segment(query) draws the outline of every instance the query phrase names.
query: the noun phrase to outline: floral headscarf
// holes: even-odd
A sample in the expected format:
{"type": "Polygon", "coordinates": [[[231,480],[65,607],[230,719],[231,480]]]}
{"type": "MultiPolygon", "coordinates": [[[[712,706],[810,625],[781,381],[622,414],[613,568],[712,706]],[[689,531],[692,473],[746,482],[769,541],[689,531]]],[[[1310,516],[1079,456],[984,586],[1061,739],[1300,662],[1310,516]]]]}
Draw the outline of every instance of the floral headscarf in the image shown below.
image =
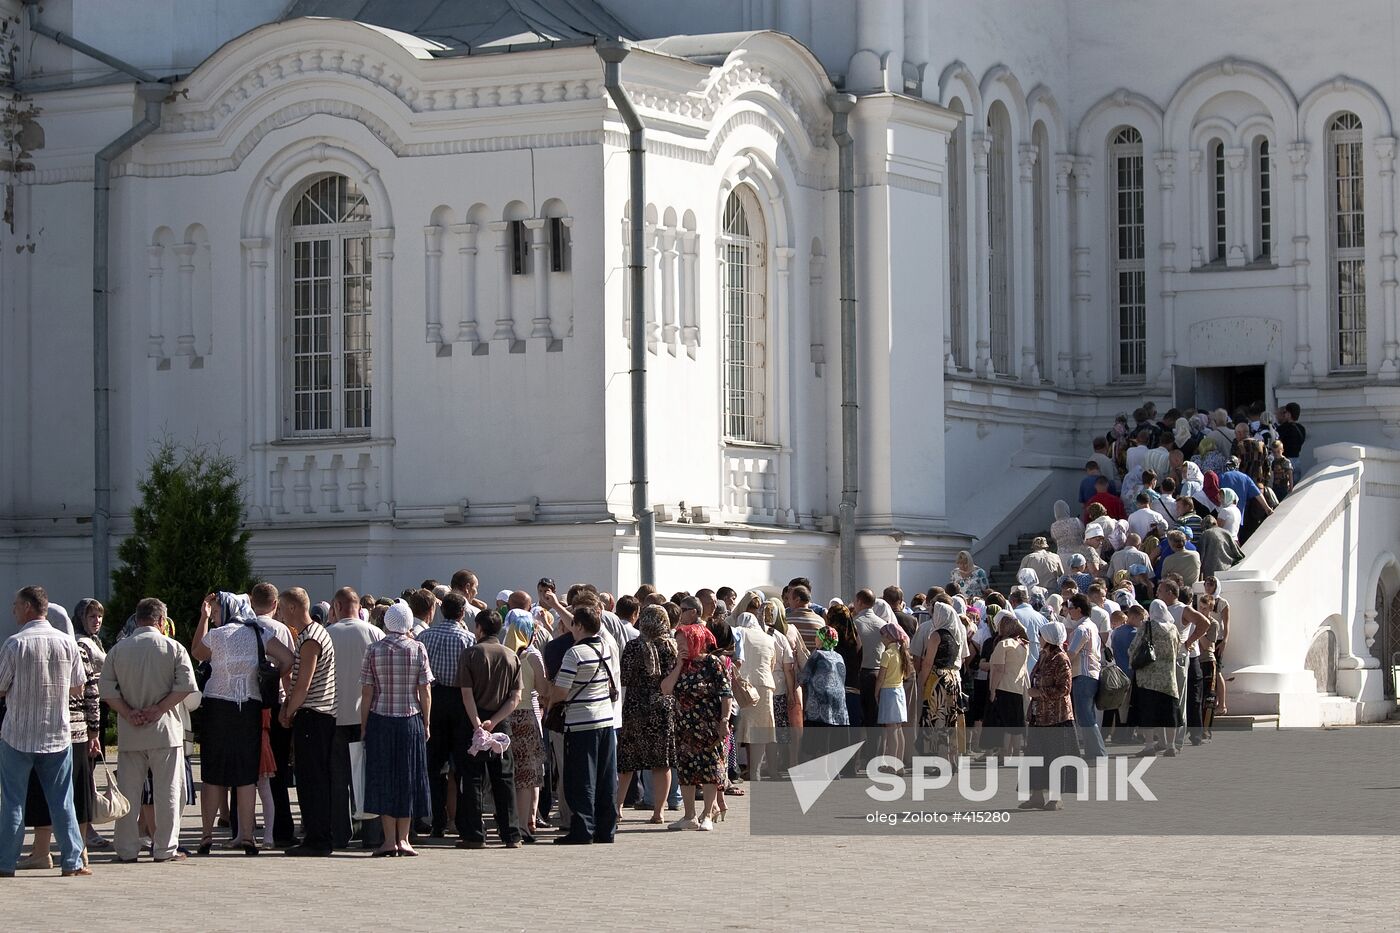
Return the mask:
{"type": "MultiPolygon", "coordinates": [[[[662,607],[653,605],[645,608],[641,614],[638,626],[641,636],[641,646],[644,672],[647,676],[658,677],[662,675],[657,642],[671,639],[671,628],[668,614],[662,607]]],[[[695,628],[705,628],[698,624],[695,628]]]]}
{"type": "Polygon", "coordinates": [[[839,635],[833,627],[826,626],[818,630],[817,635],[817,639],[820,650],[832,651],[836,650],[839,640],[839,635]]]}
{"type": "Polygon", "coordinates": [[[528,610],[520,609],[512,609],[507,614],[505,621],[505,630],[502,642],[508,650],[517,653],[521,650],[530,646],[533,642],[535,623],[533,616],[528,610]]]}
{"type": "Polygon", "coordinates": [[[218,604],[221,611],[221,624],[240,623],[256,623],[257,617],[246,594],[235,594],[219,590],[216,595],[218,604]]]}

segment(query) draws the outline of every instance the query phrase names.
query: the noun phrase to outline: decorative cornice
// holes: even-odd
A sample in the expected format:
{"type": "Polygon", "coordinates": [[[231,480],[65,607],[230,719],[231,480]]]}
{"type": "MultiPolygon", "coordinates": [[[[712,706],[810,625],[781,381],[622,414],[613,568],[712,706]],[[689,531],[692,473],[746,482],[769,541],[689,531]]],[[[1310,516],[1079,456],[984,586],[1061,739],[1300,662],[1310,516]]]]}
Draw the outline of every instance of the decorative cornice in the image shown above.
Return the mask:
{"type": "Polygon", "coordinates": [[[166,134],[212,131],[243,105],[277,86],[304,77],[342,76],[366,83],[398,99],[412,113],[467,110],[602,98],[603,90],[601,79],[567,78],[473,87],[424,87],[387,58],[375,54],[333,46],[298,49],[259,64],[209,104],[176,105],[156,132],[166,134]]]}

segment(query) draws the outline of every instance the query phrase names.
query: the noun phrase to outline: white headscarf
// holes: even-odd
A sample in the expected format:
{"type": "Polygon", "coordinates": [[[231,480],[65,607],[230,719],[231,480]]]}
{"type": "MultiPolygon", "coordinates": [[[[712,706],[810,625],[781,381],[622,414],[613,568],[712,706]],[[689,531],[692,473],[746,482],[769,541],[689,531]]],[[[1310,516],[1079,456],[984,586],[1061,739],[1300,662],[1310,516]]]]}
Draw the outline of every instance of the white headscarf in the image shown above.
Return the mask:
{"type": "Polygon", "coordinates": [[[1149,606],[1149,618],[1153,621],[1163,625],[1175,626],[1175,621],[1167,605],[1162,599],[1154,599],[1149,606]]]}
{"type": "Polygon", "coordinates": [[[1057,500],[1054,504],[1054,515],[1056,520],[1062,520],[1072,517],[1068,503],[1063,500],[1057,500]]]}
{"type": "Polygon", "coordinates": [[[68,613],[64,607],[58,604],[49,602],[47,612],[47,621],[55,629],[65,632],[71,637],[75,637],[74,627],[68,613]]]}
{"type": "Polygon", "coordinates": [[[740,628],[759,628],[759,619],[752,613],[745,610],[751,604],[754,599],[758,599],[761,604],[764,600],[764,595],[760,590],[750,589],[735,604],[735,610],[728,616],[728,621],[731,627],[740,628]]]}
{"type": "Polygon", "coordinates": [[[1040,638],[1043,642],[1047,642],[1059,646],[1063,645],[1066,639],[1066,631],[1064,625],[1057,621],[1051,621],[1039,627],[1038,632],[1040,638]]]}
{"type": "Polygon", "coordinates": [[[406,634],[410,632],[415,621],[410,608],[406,602],[400,599],[385,609],[383,620],[384,628],[387,633],[394,634],[406,634]]]}
{"type": "Polygon", "coordinates": [[[875,601],[872,613],[879,618],[882,623],[892,623],[898,625],[897,619],[890,605],[882,597],[875,601]]]}

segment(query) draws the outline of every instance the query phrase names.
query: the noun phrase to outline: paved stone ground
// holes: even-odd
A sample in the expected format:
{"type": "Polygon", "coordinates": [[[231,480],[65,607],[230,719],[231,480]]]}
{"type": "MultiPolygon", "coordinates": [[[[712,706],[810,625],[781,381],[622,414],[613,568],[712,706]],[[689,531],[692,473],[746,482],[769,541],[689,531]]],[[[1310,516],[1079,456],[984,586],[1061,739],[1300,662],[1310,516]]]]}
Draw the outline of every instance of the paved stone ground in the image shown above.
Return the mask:
{"type": "MultiPolygon", "coordinates": [[[[1400,918],[1400,893],[1393,881],[1400,839],[1381,837],[1083,837],[770,837],[749,835],[747,798],[731,798],[730,818],[712,833],[674,832],[642,823],[629,811],[614,846],[558,847],[545,843],[508,852],[494,843],[482,852],[424,843],[420,859],[371,859],[358,852],[314,860],[291,860],[270,851],[254,859],[227,851],[181,863],[121,865],[98,853],[92,878],[61,879],[56,872],[25,871],[0,883],[0,929],[191,931],[537,929],[566,916],[578,931],[656,929],[759,930],[906,930],[952,925],[969,930],[1028,924],[1036,928],[1119,929],[1141,922],[1157,929],[1395,929],[1400,918]],[[579,900],[590,913],[579,920],[579,900]]],[[[193,807],[183,824],[186,844],[198,842],[193,807]]]]}

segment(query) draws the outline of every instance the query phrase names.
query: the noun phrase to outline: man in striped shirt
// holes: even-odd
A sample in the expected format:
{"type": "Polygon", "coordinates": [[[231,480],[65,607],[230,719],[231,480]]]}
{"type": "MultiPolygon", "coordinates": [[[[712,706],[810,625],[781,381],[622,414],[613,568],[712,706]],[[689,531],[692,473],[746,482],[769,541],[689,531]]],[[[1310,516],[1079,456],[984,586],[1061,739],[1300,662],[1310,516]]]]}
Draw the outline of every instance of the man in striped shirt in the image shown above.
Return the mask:
{"type": "Polygon", "coordinates": [[[281,592],[278,605],[281,618],[295,636],[297,648],[290,677],[290,689],[279,715],[283,726],[291,729],[295,761],[295,774],[304,832],[303,843],[288,848],[285,854],[292,856],[330,856],[333,846],[333,820],[331,804],[331,763],[335,745],[337,704],[334,645],[325,627],[311,619],[309,595],[299,586],[281,592]]]}
{"type": "Polygon", "coordinates": [[[568,832],[556,838],[555,844],[613,843],[616,827],[616,735],[613,729],[613,702],[618,695],[617,662],[609,640],[600,637],[601,619],[595,604],[586,603],[575,608],[571,619],[564,620],[575,640],[554,680],[553,699],[565,703],[564,769],[564,791],[572,814],[568,832]]]}

